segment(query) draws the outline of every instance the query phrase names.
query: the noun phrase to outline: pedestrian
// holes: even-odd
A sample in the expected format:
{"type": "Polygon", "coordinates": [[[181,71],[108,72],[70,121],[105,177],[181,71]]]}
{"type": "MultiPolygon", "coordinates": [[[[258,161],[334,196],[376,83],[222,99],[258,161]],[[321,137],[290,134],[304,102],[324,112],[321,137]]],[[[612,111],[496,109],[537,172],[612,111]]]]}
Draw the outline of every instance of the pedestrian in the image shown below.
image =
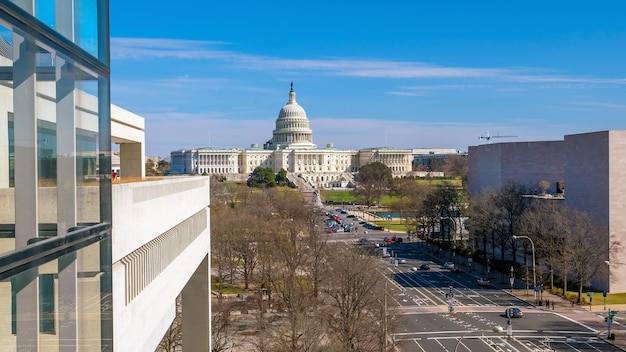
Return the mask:
{"type": "Polygon", "coordinates": [[[555,301],[553,299],[552,303],[551,301],[552,307],[553,312],[555,309],[555,301]]]}
{"type": "Polygon", "coordinates": [[[546,299],[546,306],[549,310],[550,304],[550,303],[549,299],[546,299]]]}

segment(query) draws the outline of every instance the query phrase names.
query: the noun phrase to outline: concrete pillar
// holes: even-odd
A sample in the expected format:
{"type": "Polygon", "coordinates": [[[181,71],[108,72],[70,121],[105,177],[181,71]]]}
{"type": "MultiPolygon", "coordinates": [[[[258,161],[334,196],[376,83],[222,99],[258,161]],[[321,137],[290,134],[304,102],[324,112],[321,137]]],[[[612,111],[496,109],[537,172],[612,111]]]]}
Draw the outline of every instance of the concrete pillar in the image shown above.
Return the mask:
{"type": "Polygon", "coordinates": [[[120,166],[122,179],[123,178],[143,179],[145,176],[145,147],[144,143],[122,143],[120,146],[120,166]]]}
{"type": "Polygon", "coordinates": [[[210,336],[210,305],[209,256],[207,255],[200,264],[182,291],[182,322],[183,350],[186,352],[205,352],[210,351],[209,334],[210,336]]]}

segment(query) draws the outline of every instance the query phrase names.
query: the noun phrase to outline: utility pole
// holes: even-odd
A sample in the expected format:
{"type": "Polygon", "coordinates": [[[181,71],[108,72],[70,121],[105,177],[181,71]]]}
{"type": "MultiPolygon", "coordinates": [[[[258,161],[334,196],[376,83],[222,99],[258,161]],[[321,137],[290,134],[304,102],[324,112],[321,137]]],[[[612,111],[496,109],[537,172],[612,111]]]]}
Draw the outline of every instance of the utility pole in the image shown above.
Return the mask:
{"type": "Polygon", "coordinates": [[[387,316],[388,316],[387,311],[387,289],[388,281],[389,280],[385,279],[385,286],[384,305],[384,351],[386,352],[387,350],[387,330],[388,328],[387,323],[388,325],[387,316]]]}

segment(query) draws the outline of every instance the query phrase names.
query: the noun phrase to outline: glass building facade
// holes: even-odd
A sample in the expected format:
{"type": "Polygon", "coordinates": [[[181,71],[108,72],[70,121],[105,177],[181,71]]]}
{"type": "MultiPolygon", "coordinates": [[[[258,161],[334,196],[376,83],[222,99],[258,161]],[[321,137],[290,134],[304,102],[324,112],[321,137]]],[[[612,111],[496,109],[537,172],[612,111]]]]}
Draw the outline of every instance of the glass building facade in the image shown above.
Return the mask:
{"type": "Polygon", "coordinates": [[[109,4],[107,0],[0,0],[0,351],[112,351],[111,256],[111,143],[109,47],[109,4]]]}

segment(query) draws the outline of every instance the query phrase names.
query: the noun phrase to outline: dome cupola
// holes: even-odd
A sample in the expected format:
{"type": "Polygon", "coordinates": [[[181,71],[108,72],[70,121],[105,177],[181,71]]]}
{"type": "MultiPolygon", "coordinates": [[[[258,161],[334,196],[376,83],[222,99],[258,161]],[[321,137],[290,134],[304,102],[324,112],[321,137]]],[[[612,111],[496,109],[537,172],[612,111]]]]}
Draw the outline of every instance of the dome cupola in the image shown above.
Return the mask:
{"type": "Polygon", "coordinates": [[[296,102],[296,94],[293,88],[293,82],[291,82],[291,88],[289,94],[289,101],[282,108],[279,113],[276,123],[276,128],[273,132],[273,137],[270,144],[270,149],[313,149],[317,147],[312,143],[312,131],[309,127],[309,121],[303,108],[296,102]]]}

